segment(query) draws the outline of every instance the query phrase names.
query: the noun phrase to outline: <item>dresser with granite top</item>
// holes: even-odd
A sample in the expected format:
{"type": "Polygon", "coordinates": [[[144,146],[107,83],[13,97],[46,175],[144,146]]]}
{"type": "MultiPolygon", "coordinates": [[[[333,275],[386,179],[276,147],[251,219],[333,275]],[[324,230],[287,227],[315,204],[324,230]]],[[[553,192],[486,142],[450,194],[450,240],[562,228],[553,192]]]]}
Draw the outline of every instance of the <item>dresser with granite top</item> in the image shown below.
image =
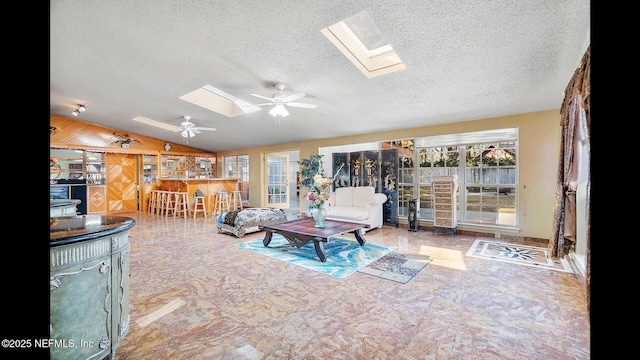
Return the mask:
{"type": "Polygon", "coordinates": [[[58,217],[50,226],[50,359],[102,359],[106,357],[115,358],[115,350],[129,329],[129,230],[136,224],[133,219],[121,216],[96,215],[58,217]]]}

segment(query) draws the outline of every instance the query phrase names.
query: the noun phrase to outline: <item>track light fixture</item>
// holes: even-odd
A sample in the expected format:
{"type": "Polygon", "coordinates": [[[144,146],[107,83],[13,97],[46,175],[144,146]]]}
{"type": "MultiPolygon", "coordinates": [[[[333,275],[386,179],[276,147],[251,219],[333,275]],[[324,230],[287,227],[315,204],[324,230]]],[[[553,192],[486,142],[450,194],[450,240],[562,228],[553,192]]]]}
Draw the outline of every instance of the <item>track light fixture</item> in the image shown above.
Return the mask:
{"type": "Polygon", "coordinates": [[[77,104],[78,106],[72,113],[73,116],[78,116],[80,112],[81,113],[87,110],[84,104],[77,104]]]}

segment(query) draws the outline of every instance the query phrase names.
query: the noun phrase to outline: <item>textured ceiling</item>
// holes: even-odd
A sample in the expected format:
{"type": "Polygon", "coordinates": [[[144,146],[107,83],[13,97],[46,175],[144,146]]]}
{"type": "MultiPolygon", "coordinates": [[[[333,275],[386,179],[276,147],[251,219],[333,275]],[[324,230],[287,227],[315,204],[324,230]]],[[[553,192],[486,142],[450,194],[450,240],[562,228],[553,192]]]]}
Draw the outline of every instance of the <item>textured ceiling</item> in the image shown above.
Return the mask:
{"type": "Polygon", "coordinates": [[[133,121],[132,117],[141,116],[178,126],[185,114],[198,126],[218,128],[216,132],[206,132],[189,139],[187,145],[213,152],[250,147],[423,126],[546,110],[559,109],[565,89],[590,40],[590,4],[589,0],[471,1],[442,0],[320,1],[106,0],[102,1],[67,0],[50,2],[50,113],[69,116],[78,103],[86,104],[87,111],[77,116],[79,120],[183,144],[180,134],[133,121]],[[406,70],[368,79],[319,31],[363,10],[367,11],[406,66],[406,70]],[[296,101],[317,104],[317,109],[288,108],[290,115],[277,123],[265,107],[260,111],[230,118],[181,100],[180,96],[208,84],[253,104],[265,102],[248,94],[273,95],[277,81],[286,84],[285,94],[301,90],[308,95],[296,101]]]}

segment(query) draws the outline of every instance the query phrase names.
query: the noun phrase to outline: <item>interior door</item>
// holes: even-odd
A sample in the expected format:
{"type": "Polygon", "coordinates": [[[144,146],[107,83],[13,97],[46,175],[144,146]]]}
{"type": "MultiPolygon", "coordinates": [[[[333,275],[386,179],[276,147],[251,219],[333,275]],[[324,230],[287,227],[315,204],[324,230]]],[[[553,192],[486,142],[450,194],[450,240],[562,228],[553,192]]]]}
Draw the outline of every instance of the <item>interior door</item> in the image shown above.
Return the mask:
{"type": "Polygon", "coordinates": [[[106,153],[107,175],[107,212],[132,211],[138,210],[138,199],[136,178],[137,174],[136,159],[136,154],[106,153]]]}
{"type": "Polygon", "coordinates": [[[266,195],[266,206],[272,208],[276,208],[289,209],[289,195],[290,197],[288,174],[289,155],[280,153],[268,153],[266,156],[265,172],[266,188],[264,192],[266,195]]]}

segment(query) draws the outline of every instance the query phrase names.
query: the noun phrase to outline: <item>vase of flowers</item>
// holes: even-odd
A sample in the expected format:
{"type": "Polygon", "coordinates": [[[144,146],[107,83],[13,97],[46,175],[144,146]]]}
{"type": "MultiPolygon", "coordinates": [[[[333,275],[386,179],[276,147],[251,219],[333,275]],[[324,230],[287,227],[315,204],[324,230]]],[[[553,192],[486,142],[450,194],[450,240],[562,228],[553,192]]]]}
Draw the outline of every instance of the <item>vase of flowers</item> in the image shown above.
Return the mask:
{"type": "Polygon", "coordinates": [[[323,207],[320,208],[313,208],[312,211],[312,216],[314,219],[316,224],[315,227],[318,228],[325,228],[325,222],[327,210],[323,207]]]}
{"type": "Polygon", "coordinates": [[[332,180],[324,177],[319,173],[313,177],[313,183],[310,187],[310,191],[307,194],[306,198],[310,202],[309,206],[312,210],[312,215],[316,223],[315,227],[320,228],[324,228],[325,226],[326,209],[324,207],[324,203],[329,197],[329,191],[332,180]]]}

